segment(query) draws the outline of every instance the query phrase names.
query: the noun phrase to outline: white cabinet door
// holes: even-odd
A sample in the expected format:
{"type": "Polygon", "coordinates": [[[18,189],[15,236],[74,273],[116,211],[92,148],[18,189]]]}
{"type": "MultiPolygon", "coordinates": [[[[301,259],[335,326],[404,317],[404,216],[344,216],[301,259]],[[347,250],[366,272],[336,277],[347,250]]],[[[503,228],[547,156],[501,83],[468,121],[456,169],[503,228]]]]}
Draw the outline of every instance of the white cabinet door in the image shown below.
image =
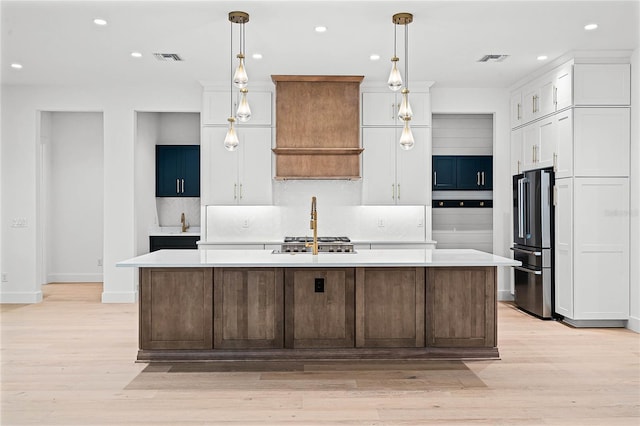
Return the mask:
{"type": "Polygon", "coordinates": [[[572,110],[568,110],[558,114],[554,118],[557,127],[556,132],[557,153],[555,160],[555,175],[556,179],[568,177],[572,177],[573,171],[573,114],[572,110]]]}
{"type": "Polygon", "coordinates": [[[516,175],[522,173],[522,163],[523,141],[523,129],[518,129],[511,132],[511,140],[510,144],[511,154],[510,159],[511,157],[511,176],[516,175]]]}
{"type": "Polygon", "coordinates": [[[585,105],[616,105],[625,106],[630,105],[630,64],[576,64],[574,67],[574,101],[576,106],[585,105]]]}
{"type": "Polygon", "coordinates": [[[397,133],[396,128],[362,128],[363,145],[364,150],[362,154],[363,174],[363,204],[382,205],[396,204],[395,170],[396,158],[396,152],[395,141],[397,133]]]}
{"type": "Polygon", "coordinates": [[[539,88],[539,98],[537,101],[537,108],[535,114],[538,118],[555,112],[555,75],[550,74],[546,76],[538,82],[539,88]]]}
{"type": "MultiPolygon", "coordinates": [[[[430,199],[431,177],[431,128],[415,127],[411,129],[416,143],[411,150],[403,150],[398,141],[393,141],[396,148],[396,200],[397,204],[411,205],[420,204],[427,205],[430,199]]],[[[398,140],[401,132],[398,130],[395,135],[398,140]]]]}
{"type": "Polygon", "coordinates": [[[219,91],[215,92],[203,92],[203,107],[201,121],[203,125],[226,125],[231,112],[230,107],[231,107],[229,93],[230,92],[219,91]]]}
{"type": "Polygon", "coordinates": [[[518,92],[512,94],[510,100],[510,108],[511,110],[510,114],[510,118],[511,128],[519,127],[523,123],[522,96],[522,92],[518,91],[518,92]]]}
{"type": "Polygon", "coordinates": [[[270,128],[242,128],[239,132],[240,147],[240,163],[238,177],[238,185],[237,200],[239,204],[260,204],[269,205],[272,201],[272,173],[271,169],[272,161],[272,145],[271,141],[272,131],[270,128]]]}
{"type": "MultiPolygon", "coordinates": [[[[401,95],[393,92],[362,92],[362,126],[403,126],[402,121],[397,118],[398,111],[401,100],[401,95]]],[[[423,92],[409,92],[409,100],[413,115],[411,122],[412,127],[419,126],[427,126],[431,125],[430,94],[423,92]]]]}
{"type": "Polygon", "coordinates": [[[362,95],[362,125],[365,126],[373,125],[392,126],[396,125],[398,109],[395,93],[371,92],[364,92],[362,95]]]}
{"type": "MultiPolygon", "coordinates": [[[[201,121],[203,125],[227,125],[232,107],[234,117],[240,98],[240,94],[236,92],[232,93],[233,98],[231,101],[228,91],[203,92],[203,108],[201,121]]],[[[247,92],[247,98],[251,111],[251,117],[249,121],[245,123],[239,123],[240,126],[256,125],[263,126],[271,126],[272,122],[272,93],[267,91],[247,92]]]]}
{"type": "Polygon", "coordinates": [[[629,176],[630,134],[630,108],[574,108],[574,125],[575,129],[574,138],[575,153],[574,166],[575,176],[590,177],[602,176],[615,177],[629,176]]]}
{"type": "Polygon", "coordinates": [[[554,196],[555,211],[554,224],[555,244],[554,248],[555,254],[555,312],[569,318],[574,318],[573,305],[573,255],[572,251],[573,243],[573,178],[567,178],[565,179],[557,179],[555,182],[554,196]]]}
{"type": "Polygon", "coordinates": [[[558,70],[555,77],[555,91],[554,95],[555,99],[555,110],[558,111],[571,106],[573,102],[572,95],[573,85],[572,87],[573,64],[567,64],[558,70]]]}
{"type": "Polygon", "coordinates": [[[537,152],[539,141],[539,129],[536,123],[533,123],[526,126],[522,129],[523,133],[522,141],[522,148],[523,170],[529,170],[537,168],[537,152]]]}
{"type": "Polygon", "coordinates": [[[574,178],[574,207],[576,214],[574,220],[574,319],[583,320],[627,320],[629,316],[629,186],[627,178],[574,178]]]}
{"type": "Polygon", "coordinates": [[[537,163],[536,168],[540,168],[553,167],[555,163],[555,159],[557,151],[557,122],[553,116],[552,116],[535,123],[538,127],[539,137],[539,144],[536,150],[536,155],[537,163]]]}
{"type": "Polygon", "coordinates": [[[227,131],[227,127],[203,127],[202,134],[203,143],[201,144],[202,164],[202,169],[204,172],[202,175],[201,190],[202,204],[237,204],[238,198],[238,169],[240,150],[229,152],[224,147],[224,138],[227,131]]]}
{"type": "Polygon", "coordinates": [[[533,120],[538,116],[537,111],[538,111],[539,97],[539,91],[537,86],[533,86],[529,85],[523,92],[523,97],[522,101],[523,105],[523,122],[527,123],[533,120]]]}

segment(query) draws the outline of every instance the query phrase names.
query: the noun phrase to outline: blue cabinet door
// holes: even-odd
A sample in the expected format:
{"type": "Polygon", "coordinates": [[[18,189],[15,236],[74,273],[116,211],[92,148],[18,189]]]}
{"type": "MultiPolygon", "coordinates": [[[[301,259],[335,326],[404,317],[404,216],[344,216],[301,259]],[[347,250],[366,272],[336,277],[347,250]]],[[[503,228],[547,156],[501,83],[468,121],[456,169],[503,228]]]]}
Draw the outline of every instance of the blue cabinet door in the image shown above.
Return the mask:
{"type": "Polygon", "coordinates": [[[457,159],[457,189],[464,190],[476,190],[481,188],[481,173],[478,167],[478,157],[474,156],[459,156],[457,159]]]}
{"type": "Polygon", "coordinates": [[[197,145],[156,145],[156,197],[200,197],[200,147],[197,145]]]}
{"type": "Polygon", "coordinates": [[[432,163],[433,172],[432,189],[435,190],[451,190],[456,189],[456,165],[457,161],[455,156],[433,156],[432,163]]]}
{"type": "Polygon", "coordinates": [[[480,156],[476,158],[476,166],[480,174],[480,185],[479,189],[488,190],[492,189],[493,170],[492,163],[492,156],[480,156]]]}

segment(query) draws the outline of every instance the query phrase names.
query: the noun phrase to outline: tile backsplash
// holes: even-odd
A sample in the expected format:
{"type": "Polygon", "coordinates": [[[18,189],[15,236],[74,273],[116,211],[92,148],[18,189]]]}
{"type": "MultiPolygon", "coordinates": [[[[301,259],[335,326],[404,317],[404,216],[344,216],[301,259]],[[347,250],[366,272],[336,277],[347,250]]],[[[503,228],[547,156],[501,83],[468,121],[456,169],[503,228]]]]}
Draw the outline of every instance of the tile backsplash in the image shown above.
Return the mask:
{"type": "Polygon", "coordinates": [[[200,198],[184,197],[156,197],[156,205],[158,217],[158,226],[180,226],[181,213],[184,212],[187,223],[192,226],[200,226],[200,218],[201,214],[200,205],[200,198]]]}

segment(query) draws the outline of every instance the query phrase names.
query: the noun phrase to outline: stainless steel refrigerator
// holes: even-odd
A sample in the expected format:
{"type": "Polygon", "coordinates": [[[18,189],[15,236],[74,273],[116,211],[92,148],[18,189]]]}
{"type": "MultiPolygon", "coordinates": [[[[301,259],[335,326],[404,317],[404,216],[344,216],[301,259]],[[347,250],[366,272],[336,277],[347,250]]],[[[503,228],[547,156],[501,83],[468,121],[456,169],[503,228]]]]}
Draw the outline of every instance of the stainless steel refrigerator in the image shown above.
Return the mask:
{"type": "Polygon", "coordinates": [[[552,318],[553,314],[554,286],[553,257],[553,182],[554,178],[552,169],[539,169],[529,171],[513,176],[514,242],[512,249],[514,253],[514,259],[521,261],[523,266],[515,267],[515,302],[518,307],[541,318],[552,318]]]}

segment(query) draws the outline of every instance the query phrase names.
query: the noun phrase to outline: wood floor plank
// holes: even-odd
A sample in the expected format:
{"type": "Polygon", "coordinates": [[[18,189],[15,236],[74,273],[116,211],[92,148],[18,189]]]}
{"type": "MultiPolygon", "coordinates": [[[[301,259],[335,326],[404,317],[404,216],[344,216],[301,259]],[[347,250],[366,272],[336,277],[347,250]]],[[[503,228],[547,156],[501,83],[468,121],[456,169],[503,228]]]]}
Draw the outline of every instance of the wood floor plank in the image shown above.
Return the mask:
{"type": "Polygon", "coordinates": [[[554,321],[542,321],[519,311],[511,303],[498,304],[498,343],[501,361],[417,361],[265,362],[171,363],[144,364],[134,362],[138,351],[137,306],[133,304],[100,304],[101,284],[50,284],[43,287],[44,302],[32,305],[0,305],[0,359],[1,399],[0,424],[5,425],[321,425],[588,425],[637,426],[640,422],[640,335],[624,329],[575,329],[554,321]]]}

